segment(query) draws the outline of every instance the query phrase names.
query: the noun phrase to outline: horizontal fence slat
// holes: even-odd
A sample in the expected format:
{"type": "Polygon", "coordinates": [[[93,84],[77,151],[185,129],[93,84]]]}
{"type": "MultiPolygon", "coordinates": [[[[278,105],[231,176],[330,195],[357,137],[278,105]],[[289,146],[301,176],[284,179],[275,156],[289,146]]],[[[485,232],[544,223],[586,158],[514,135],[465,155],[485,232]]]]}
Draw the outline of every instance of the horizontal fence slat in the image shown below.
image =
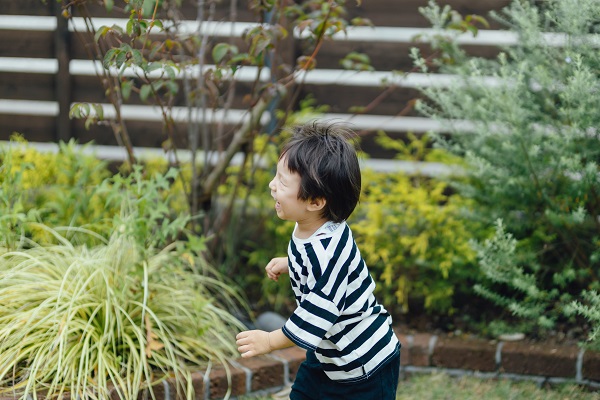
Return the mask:
{"type": "MultiPolygon", "coordinates": [[[[413,175],[418,174],[433,177],[437,177],[453,173],[461,173],[458,167],[435,162],[422,162],[360,158],[361,168],[385,173],[402,172],[413,175]]],[[[83,154],[92,155],[104,160],[124,162],[128,156],[126,150],[121,146],[87,145],[75,144],[75,148],[83,154]]],[[[4,148],[23,149],[28,146],[38,151],[46,153],[56,153],[60,150],[57,143],[29,142],[25,144],[0,140],[0,150],[4,148]]],[[[166,152],[162,149],[134,147],[133,152],[137,159],[144,160],[160,158],[169,161],[175,161],[173,151],[166,152]]],[[[181,162],[190,162],[192,153],[189,149],[177,150],[177,160],[181,162]]],[[[218,161],[220,154],[216,152],[210,152],[206,157],[213,166],[218,161]]],[[[232,165],[241,165],[245,156],[241,153],[236,153],[232,161],[232,165]]],[[[198,160],[204,160],[205,152],[199,151],[196,154],[198,160]]],[[[265,163],[257,156],[256,161],[258,165],[265,167],[265,163]]]]}
{"type": "MultiPolygon", "coordinates": [[[[377,87],[393,85],[408,88],[445,87],[457,83],[457,76],[449,74],[401,73],[393,71],[351,71],[339,69],[314,69],[316,70],[298,72],[295,76],[296,81],[314,85],[337,85],[359,87],[377,87]]],[[[55,74],[58,70],[58,63],[56,59],[45,59],[0,57],[0,72],[17,72],[27,74],[55,74]]],[[[96,76],[96,71],[103,69],[101,63],[88,60],[71,60],[70,65],[71,75],[96,76]]],[[[246,66],[240,68],[235,75],[235,80],[242,82],[253,82],[259,72],[258,68],[246,66]]],[[[477,80],[487,85],[496,85],[501,81],[494,77],[486,77],[477,80]]],[[[270,73],[268,68],[263,68],[260,72],[261,76],[260,80],[267,83],[270,79],[270,73]]],[[[199,75],[199,66],[193,66],[188,68],[187,74],[193,77],[199,75]]],[[[127,69],[123,75],[127,77],[133,77],[142,70],[127,69]]],[[[182,70],[175,73],[176,79],[183,79],[185,74],[182,70]]],[[[154,71],[149,75],[152,79],[160,77],[160,71],[154,71]]],[[[215,65],[205,65],[203,70],[208,71],[214,69],[215,65]]],[[[116,70],[112,70],[113,76],[117,75],[116,70]]]]}
{"type": "MultiPolygon", "coordinates": [[[[428,118],[420,117],[407,117],[372,115],[356,115],[337,113],[324,113],[321,118],[333,121],[344,121],[350,123],[356,129],[378,129],[395,132],[408,131],[420,132],[437,131],[445,131],[444,127],[449,125],[428,118]]],[[[37,101],[0,99],[0,114],[54,116],[58,115],[58,104],[53,101],[37,101]]],[[[161,122],[163,119],[159,108],[155,106],[135,105],[122,105],[122,115],[125,120],[132,120],[161,122]]],[[[248,116],[247,110],[207,110],[208,121],[220,121],[234,124],[243,122],[248,116]]],[[[175,122],[185,122],[189,120],[188,107],[173,107],[172,117],[175,122]]],[[[99,104],[103,107],[105,119],[110,119],[115,117],[114,109],[108,104],[99,104]]],[[[191,115],[191,120],[202,121],[202,112],[199,110],[191,115]]],[[[266,124],[269,118],[268,114],[264,114],[261,123],[266,124]]]]}
{"type": "MultiPolygon", "coordinates": [[[[428,37],[441,34],[448,37],[454,36],[457,43],[463,45],[498,46],[511,46],[518,43],[518,33],[504,30],[480,29],[476,35],[469,32],[454,35],[450,32],[420,27],[376,26],[372,27],[358,26],[349,26],[345,32],[340,32],[331,37],[336,41],[342,41],[380,43],[390,42],[395,43],[409,43],[430,42],[428,37]]],[[[178,22],[178,32],[182,35],[208,35],[216,37],[240,37],[248,30],[260,24],[253,22],[204,21],[200,23],[194,20],[184,20],[178,22]]],[[[54,31],[57,25],[55,17],[41,16],[20,16],[0,15],[0,30],[43,31],[54,31]]],[[[124,29],[129,19],[121,18],[97,18],[93,20],[96,30],[101,26],[111,26],[116,25],[124,29]]],[[[555,46],[564,46],[570,39],[565,34],[545,32],[543,37],[548,45],[555,46]]],[[[81,17],[69,18],[69,29],[73,32],[86,32],[86,25],[81,17]]],[[[582,38],[599,46],[600,43],[599,35],[589,34],[582,38]]],[[[301,39],[307,35],[295,31],[295,37],[301,39]]]]}
{"type": "MultiPolygon", "coordinates": [[[[360,5],[354,1],[347,1],[346,6],[349,20],[356,17],[367,17],[377,25],[398,24],[404,26],[428,26],[428,21],[419,13],[419,8],[425,6],[427,2],[423,0],[364,0],[360,5]]],[[[510,4],[512,0],[487,0],[483,1],[463,0],[438,0],[438,5],[449,5],[458,12],[464,15],[476,14],[488,17],[490,10],[498,10],[510,4]]],[[[52,15],[49,6],[52,0],[46,5],[40,0],[21,0],[17,1],[3,0],[0,12],[9,15],[52,15]]],[[[244,21],[256,18],[256,14],[249,9],[248,0],[237,1],[237,19],[244,21]]],[[[229,19],[231,3],[229,0],[216,2],[214,20],[229,19]]],[[[197,13],[197,0],[184,0],[181,5],[180,14],[185,17],[194,17],[197,13]]],[[[104,7],[99,5],[89,4],[88,8],[91,14],[98,17],[109,15],[104,7]]],[[[494,27],[499,24],[492,19],[488,20],[494,27]]],[[[116,7],[112,14],[117,14],[121,12],[116,7]]],[[[163,15],[165,11],[159,9],[159,18],[163,15]]]]}

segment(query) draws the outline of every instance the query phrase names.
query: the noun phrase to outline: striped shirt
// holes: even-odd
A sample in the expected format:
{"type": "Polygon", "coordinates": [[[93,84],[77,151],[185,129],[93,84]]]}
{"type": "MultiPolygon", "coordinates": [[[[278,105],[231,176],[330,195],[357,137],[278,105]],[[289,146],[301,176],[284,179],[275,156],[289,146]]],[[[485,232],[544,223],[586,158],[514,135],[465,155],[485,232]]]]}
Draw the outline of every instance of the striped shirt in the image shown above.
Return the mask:
{"type": "Polygon", "coordinates": [[[299,347],[314,351],[326,374],[330,379],[341,382],[355,382],[368,378],[390,359],[399,352],[400,344],[391,328],[391,316],[377,301],[373,294],[375,284],[359,251],[347,222],[338,223],[327,222],[308,239],[298,239],[293,234],[288,249],[288,261],[291,284],[298,307],[283,327],[283,333],[299,347]]]}

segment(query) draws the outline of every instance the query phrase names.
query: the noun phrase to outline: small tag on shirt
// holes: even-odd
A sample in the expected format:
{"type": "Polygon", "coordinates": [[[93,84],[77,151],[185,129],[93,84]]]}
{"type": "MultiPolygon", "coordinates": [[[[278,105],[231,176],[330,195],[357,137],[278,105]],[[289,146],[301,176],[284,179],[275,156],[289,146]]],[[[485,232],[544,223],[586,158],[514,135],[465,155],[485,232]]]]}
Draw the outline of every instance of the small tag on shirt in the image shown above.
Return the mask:
{"type": "Polygon", "coordinates": [[[335,231],[340,225],[342,223],[336,223],[332,221],[328,221],[328,222],[324,224],[320,230],[325,230],[330,232],[328,233],[331,233],[335,231]]]}

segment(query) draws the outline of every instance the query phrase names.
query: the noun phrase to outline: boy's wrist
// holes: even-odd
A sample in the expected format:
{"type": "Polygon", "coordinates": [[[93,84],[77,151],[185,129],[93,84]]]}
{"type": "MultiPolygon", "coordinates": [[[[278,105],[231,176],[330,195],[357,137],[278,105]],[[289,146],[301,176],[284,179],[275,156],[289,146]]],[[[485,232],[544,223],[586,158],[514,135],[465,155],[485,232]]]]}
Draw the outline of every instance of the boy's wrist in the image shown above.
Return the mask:
{"type": "Polygon", "coordinates": [[[271,340],[270,335],[271,337],[271,332],[267,332],[268,348],[268,352],[274,351],[273,350],[271,343],[271,340]]]}

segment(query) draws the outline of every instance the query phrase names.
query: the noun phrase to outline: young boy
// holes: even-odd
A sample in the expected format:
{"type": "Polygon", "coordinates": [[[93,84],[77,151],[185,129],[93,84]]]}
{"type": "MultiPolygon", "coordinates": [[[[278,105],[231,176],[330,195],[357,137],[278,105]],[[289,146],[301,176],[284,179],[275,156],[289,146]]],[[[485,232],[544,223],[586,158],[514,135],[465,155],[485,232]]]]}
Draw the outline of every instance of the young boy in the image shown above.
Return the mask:
{"type": "Polygon", "coordinates": [[[243,358],[264,354],[296,344],[307,350],[305,361],[301,364],[290,394],[291,400],[304,399],[325,400],[329,399],[384,400],[395,400],[399,371],[400,344],[391,328],[391,316],[378,302],[373,295],[375,284],[358,249],[346,220],[358,203],[361,187],[360,168],[355,150],[349,142],[347,131],[336,126],[313,123],[294,128],[292,138],[284,145],[279,160],[275,177],[269,184],[278,218],[296,222],[286,257],[274,258],[265,266],[269,279],[277,280],[282,273],[289,273],[291,283],[298,307],[281,329],[270,332],[255,330],[238,333],[236,343],[243,358]]]}

